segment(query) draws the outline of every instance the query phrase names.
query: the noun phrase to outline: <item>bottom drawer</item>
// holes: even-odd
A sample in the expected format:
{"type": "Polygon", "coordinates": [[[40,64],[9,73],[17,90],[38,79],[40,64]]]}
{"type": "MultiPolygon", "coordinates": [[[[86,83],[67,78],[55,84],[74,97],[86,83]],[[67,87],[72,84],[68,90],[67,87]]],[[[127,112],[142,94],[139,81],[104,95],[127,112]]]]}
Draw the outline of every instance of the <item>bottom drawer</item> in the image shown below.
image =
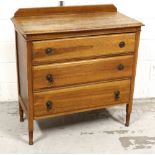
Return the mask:
{"type": "Polygon", "coordinates": [[[112,105],[127,103],[129,99],[130,87],[130,80],[124,80],[120,81],[117,81],[102,83],[93,84],[82,86],[62,89],[43,92],[38,93],[34,93],[34,116],[35,118],[40,117],[51,115],[59,115],[81,111],[89,110],[90,109],[94,109],[105,106],[112,105]]]}

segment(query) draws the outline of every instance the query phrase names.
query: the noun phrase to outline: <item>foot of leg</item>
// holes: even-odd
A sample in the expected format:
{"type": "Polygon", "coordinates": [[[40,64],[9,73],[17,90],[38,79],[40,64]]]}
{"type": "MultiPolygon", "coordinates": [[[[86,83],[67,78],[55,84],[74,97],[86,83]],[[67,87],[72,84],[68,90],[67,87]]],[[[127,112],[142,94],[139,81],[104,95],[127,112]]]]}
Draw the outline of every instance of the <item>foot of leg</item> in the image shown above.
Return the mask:
{"type": "Polygon", "coordinates": [[[127,113],[126,116],[126,121],[125,126],[129,127],[127,126],[129,126],[130,118],[130,113],[127,113]]]}
{"type": "Polygon", "coordinates": [[[129,126],[130,118],[129,105],[128,103],[126,106],[126,121],[125,126],[129,127],[127,126],[129,126]]]}
{"type": "Polygon", "coordinates": [[[33,131],[29,131],[29,145],[33,145],[33,131]]]}
{"type": "Polygon", "coordinates": [[[24,122],[24,119],[23,114],[24,116],[23,110],[19,102],[19,112],[20,118],[20,122],[24,122]]]}

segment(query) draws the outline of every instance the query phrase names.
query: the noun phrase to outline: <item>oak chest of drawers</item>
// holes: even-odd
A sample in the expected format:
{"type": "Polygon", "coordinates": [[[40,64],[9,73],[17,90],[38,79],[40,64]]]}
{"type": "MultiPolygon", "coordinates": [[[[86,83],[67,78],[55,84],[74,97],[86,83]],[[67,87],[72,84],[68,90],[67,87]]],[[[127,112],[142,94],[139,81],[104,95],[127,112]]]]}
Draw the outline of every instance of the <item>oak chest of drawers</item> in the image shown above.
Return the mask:
{"type": "Polygon", "coordinates": [[[39,8],[35,8],[19,9],[14,15],[12,19],[15,26],[16,42],[18,79],[19,103],[20,121],[23,121],[23,111],[27,116],[28,120],[29,138],[29,144],[33,144],[33,120],[49,117],[74,113],[113,106],[120,104],[126,104],[126,126],[129,125],[130,114],[132,109],[132,104],[137,57],[140,32],[142,23],[128,17],[118,12],[116,7],[113,5],[93,5],[91,6],[78,6],[39,8]]]}

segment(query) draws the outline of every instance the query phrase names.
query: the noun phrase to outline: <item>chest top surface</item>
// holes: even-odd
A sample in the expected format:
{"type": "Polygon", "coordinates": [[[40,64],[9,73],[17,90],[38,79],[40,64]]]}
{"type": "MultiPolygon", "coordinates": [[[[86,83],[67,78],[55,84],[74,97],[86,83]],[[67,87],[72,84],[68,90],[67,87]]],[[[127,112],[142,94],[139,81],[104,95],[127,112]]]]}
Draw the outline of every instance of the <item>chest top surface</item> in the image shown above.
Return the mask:
{"type": "Polygon", "coordinates": [[[69,32],[82,31],[99,30],[114,29],[119,28],[138,27],[143,25],[142,23],[134,19],[128,17],[118,12],[117,13],[117,9],[114,5],[111,4],[107,5],[101,5],[79,6],[75,6],[59,7],[37,8],[30,8],[20,9],[15,13],[13,18],[12,19],[13,22],[17,30],[24,35],[39,34],[58,33],[69,32]]]}

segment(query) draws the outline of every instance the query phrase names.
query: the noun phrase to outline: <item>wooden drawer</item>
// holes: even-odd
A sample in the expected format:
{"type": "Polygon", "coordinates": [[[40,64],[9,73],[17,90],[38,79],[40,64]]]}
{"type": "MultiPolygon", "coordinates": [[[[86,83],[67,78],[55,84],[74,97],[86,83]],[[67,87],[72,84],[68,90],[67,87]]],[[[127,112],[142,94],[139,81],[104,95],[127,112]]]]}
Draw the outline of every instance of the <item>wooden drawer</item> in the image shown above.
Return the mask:
{"type": "Polygon", "coordinates": [[[88,85],[77,87],[68,88],[51,91],[49,91],[38,93],[34,93],[34,116],[37,117],[55,114],[72,113],[82,110],[86,111],[86,109],[94,109],[98,107],[106,106],[111,105],[120,104],[128,102],[129,98],[130,88],[130,80],[123,80],[121,81],[117,81],[105,83],[101,83],[88,85]]]}
{"type": "Polygon", "coordinates": [[[106,35],[105,35],[89,37],[73,38],[65,39],[54,40],[44,41],[37,41],[33,42],[33,63],[34,65],[60,61],[66,61],[70,59],[82,59],[88,57],[99,57],[105,55],[132,52],[134,52],[135,40],[135,33],[128,33],[124,34],[106,35]]]}
{"type": "Polygon", "coordinates": [[[33,85],[33,89],[36,90],[51,88],[62,86],[77,84],[86,83],[97,81],[113,79],[118,78],[128,77],[131,76],[132,72],[133,57],[134,56],[131,55],[127,56],[120,56],[108,58],[94,59],[90,60],[80,61],[69,63],[52,64],[50,65],[37,66],[33,67],[33,80],[34,78],[33,85]]]}

